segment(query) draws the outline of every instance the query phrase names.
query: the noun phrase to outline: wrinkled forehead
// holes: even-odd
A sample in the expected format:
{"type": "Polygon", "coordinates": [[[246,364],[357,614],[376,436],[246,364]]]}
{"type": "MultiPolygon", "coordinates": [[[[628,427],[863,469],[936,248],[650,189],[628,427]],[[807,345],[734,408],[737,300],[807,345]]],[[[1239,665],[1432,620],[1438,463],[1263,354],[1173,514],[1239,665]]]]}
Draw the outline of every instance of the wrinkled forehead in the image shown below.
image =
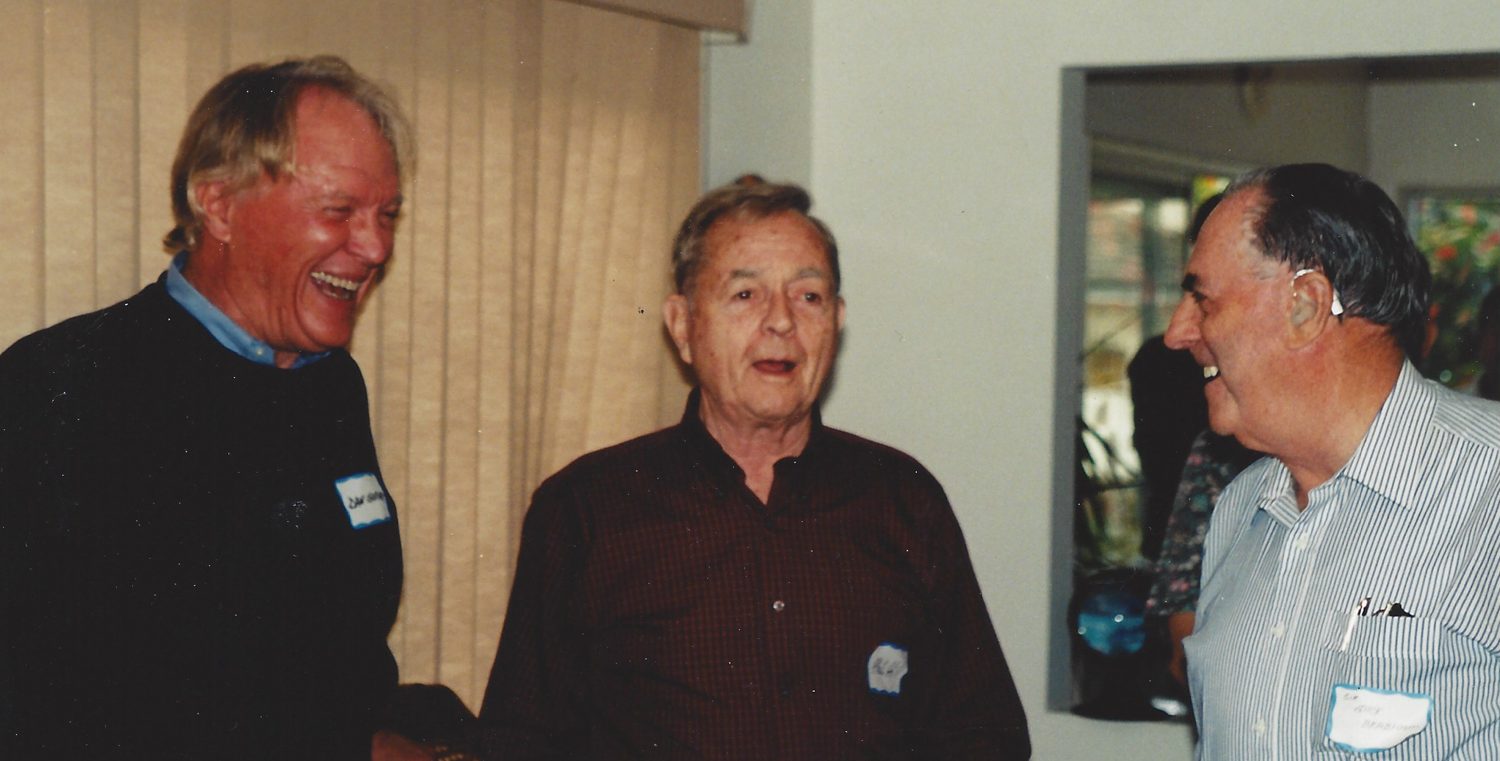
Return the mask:
{"type": "Polygon", "coordinates": [[[824,243],[815,226],[803,215],[795,211],[788,210],[761,217],[727,215],[714,223],[705,236],[704,254],[708,264],[722,263],[727,256],[735,259],[756,258],[767,264],[793,264],[815,268],[827,276],[831,276],[831,262],[824,243]]]}
{"type": "Polygon", "coordinates": [[[293,118],[294,148],[294,161],[301,163],[314,157],[341,166],[357,166],[363,168],[376,168],[399,177],[399,166],[396,148],[367,109],[348,96],[320,86],[310,86],[299,94],[293,118]]]}

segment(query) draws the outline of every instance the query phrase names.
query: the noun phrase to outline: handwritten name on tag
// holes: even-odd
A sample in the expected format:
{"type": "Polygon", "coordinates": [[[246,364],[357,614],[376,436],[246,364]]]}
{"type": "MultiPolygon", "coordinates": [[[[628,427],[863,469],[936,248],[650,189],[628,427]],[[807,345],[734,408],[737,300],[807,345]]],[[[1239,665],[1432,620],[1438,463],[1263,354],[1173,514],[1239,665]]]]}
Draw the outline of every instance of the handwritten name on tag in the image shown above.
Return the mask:
{"type": "Polygon", "coordinates": [[[890,695],[899,695],[902,678],[908,673],[908,655],[906,650],[890,643],[883,643],[872,652],[867,662],[868,681],[869,689],[873,692],[890,695]]]}
{"type": "Polygon", "coordinates": [[[1428,726],[1432,705],[1431,697],[1425,695],[1372,689],[1337,683],[1333,688],[1333,700],[1327,730],[1328,738],[1337,746],[1346,750],[1364,752],[1388,749],[1421,732],[1428,726]]]}
{"type": "Polygon", "coordinates": [[[388,497],[378,479],[373,473],[362,473],[349,476],[336,480],[334,485],[343,503],[353,528],[361,529],[388,521],[391,517],[388,497]]]}

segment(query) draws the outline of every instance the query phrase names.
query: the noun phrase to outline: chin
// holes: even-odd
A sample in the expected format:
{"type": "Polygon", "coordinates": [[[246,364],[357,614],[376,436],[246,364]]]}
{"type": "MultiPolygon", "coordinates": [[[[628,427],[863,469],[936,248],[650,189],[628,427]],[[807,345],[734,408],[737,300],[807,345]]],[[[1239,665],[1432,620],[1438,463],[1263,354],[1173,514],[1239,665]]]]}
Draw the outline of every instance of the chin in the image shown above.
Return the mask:
{"type": "Polygon", "coordinates": [[[808,414],[808,409],[792,403],[756,405],[752,410],[756,418],[771,424],[793,424],[797,422],[808,414]]]}
{"type": "Polygon", "coordinates": [[[1234,435],[1235,427],[1233,420],[1227,420],[1221,415],[1215,415],[1212,409],[1209,410],[1209,429],[1216,434],[1223,436],[1227,436],[1234,435]]]}

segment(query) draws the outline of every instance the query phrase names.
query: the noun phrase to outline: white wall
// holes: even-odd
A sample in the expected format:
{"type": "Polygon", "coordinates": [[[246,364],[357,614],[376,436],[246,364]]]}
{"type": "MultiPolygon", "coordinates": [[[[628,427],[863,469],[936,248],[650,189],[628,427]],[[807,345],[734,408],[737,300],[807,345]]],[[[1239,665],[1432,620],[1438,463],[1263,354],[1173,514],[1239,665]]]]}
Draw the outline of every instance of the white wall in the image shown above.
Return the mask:
{"type": "Polygon", "coordinates": [[[751,19],[748,44],[732,44],[713,37],[704,61],[705,122],[702,126],[705,187],[721,185],[744,173],[758,173],[768,179],[808,184],[811,176],[812,50],[811,4],[805,0],[749,0],[751,19]]]}
{"type": "Polygon", "coordinates": [[[1370,87],[1370,176],[1394,195],[1410,189],[1500,188],[1500,77],[1476,77],[1438,82],[1426,81],[1377,82],[1370,87]]]}
{"type": "Polygon", "coordinates": [[[1029,712],[1038,760],[1189,758],[1188,734],[1180,727],[1095,722],[1045,710],[1049,638],[1057,637],[1049,588],[1054,580],[1054,404],[1059,376],[1056,337],[1073,329],[1057,324],[1061,196],[1079,192],[1060,183],[1061,174],[1078,183],[1080,138],[1060,132],[1064,108],[1082,122],[1082,82],[1064,92],[1063,67],[1500,50],[1500,4],[1490,0],[1369,0],[1361,3],[1308,0],[1176,3],[1117,0],[1038,2],[973,0],[915,3],[901,0],[756,0],[748,47],[710,51],[708,180],[721,182],[752,165],[772,176],[809,180],[819,211],[840,237],[849,315],[838,385],[824,410],[828,422],[900,446],[923,460],[946,485],[966,532],[985,595],[1029,712]],[[809,48],[789,60],[778,46],[789,39],[809,48]],[[811,1],[811,34],[800,24],[811,1]]]}

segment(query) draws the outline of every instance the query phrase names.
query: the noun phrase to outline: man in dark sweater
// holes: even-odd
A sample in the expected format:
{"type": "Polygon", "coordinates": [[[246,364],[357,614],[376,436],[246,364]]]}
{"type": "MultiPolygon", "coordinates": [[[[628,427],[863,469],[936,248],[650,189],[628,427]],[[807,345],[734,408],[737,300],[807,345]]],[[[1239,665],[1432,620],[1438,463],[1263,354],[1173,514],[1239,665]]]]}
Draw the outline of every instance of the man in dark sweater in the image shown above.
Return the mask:
{"type": "Polygon", "coordinates": [[[125,301],[24,337],[0,357],[0,756],[7,759],[366,759],[397,670],[385,639],[397,610],[403,571],[393,503],[383,485],[372,439],[363,378],[345,348],[359,308],[391,254],[400,198],[403,121],[391,99],[338,58],[323,57],[247,67],[225,77],[204,96],[189,120],[172,172],[175,226],[164,243],[179,254],[159,280],[125,301]]]}
{"type": "Polygon", "coordinates": [[[526,520],[511,602],[480,716],[485,746],[495,759],[1024,759],[1030,755],[1025,718],[949,504],[937,480],[910,456],[821,424],[816,405],[833,362],[844,311],[833,237],[809,212],[810,200],[800,187],[752,183],[711,192],[688,215],[675,246],[677,292],[664,305],[667,330],[698,381],[680,425],[584,456],[539,487],[526,520]]]}

